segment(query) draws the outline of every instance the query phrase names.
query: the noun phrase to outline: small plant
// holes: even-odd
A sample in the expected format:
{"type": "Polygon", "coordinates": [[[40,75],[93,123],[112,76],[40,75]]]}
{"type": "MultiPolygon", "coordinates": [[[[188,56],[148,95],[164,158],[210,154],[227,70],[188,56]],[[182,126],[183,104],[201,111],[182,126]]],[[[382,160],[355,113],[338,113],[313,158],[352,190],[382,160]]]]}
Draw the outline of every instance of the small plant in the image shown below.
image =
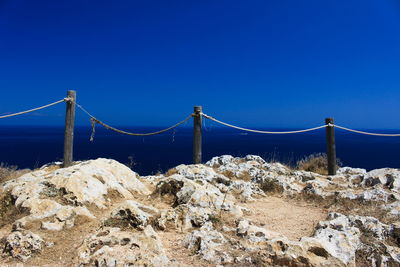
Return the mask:
{"type": "Polygon", "coordinates": [[[215,214],[211,214],[213,215],[209,215],[209,219],[213,224],[217,224],[221,222],[221,217],[215,214]]]}
{"type": "Polygon", "coordinates": [[[260,189],[266,193],[282,193],[283,191],[283,189],[281,185],[276,180],[268,178],[264,179],[263,180],[259,185],[260,189]]]}
{"type": "Polygon", "coordinates": [[[17,166],[14,166],[3,163],[0,163],[0,182],[3,182],[11,179],[16,178],[18,172],[17,169],[18,169],[17,166]]]}
{"type": "MultiPolygon", "coordinates": [[[[327,155],[324,153],[316,153],[305,157],[297,162],[296,166],[298,170],[310,171],[311,172],[317,173],[322,175],[326,175],[328,174],[328,170],[327,155]]],[[[339,159],[337,159],[337,168],[338,168],[342,165],[339,159]]]]}
{"type": "Polygon", "coordinates": [[[131,154],[129,157],[128,155],[128,163],[125,164],[128,168],[133,169],[133,168],[136,164],[135,160],[134,162],[134,158],[131,154]]]}
{"type": "Polygon", "coordinates": [[[173,169],[169,169],[165,174],[166,177],[179,173],[178,172],[176,168],[171,168],[173,169]]]}

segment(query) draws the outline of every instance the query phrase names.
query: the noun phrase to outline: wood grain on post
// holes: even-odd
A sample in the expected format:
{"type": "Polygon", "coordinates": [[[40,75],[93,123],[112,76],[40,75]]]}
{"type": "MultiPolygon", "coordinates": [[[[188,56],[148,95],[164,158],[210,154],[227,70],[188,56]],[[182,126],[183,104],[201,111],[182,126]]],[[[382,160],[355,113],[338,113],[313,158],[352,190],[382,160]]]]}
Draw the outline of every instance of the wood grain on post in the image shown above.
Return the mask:
{"type": "Polygon", "coordinates": [[[200,106],[195,106],[194,108],[193,123],[194,121],[193,136],[193,163],[196,164],[200,164],[202,160],[202,114],[201,116],[202,111],[202,107],[200,106]]]}
{"type": "Polygon", "coordinates": [[[328,171],[328,175],[336,175],[336,171],[337,165],[336,167],[337,162],[336,159],[336,148],[335,141],[334,126],[329,126],[329,123],[330,124],[334,125],[334,121],[333,118],[326,118],[325,121],[326,125],[328,125],[326,128],[326,132],[327,150],[328,171]]]}
{"type": "Polygon", "coordinates": [[[70,90],[69,89],[67,96],[69,100],[66,103],[66,114],[65,121],[64,144],[64,148],[63,167],[68,167],[72,165],[73,159],[73,147],[74,127],[75,111],[76,91],[70,90]]]}

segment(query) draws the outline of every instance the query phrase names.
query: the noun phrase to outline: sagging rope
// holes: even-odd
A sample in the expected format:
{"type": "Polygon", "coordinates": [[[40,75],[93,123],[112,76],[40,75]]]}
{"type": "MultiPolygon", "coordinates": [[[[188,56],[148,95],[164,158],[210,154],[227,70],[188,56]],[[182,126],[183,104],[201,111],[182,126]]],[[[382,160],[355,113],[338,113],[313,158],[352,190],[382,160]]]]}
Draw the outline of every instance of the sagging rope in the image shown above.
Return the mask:
{"type": "Polygon", "coordinates": [[[95,130],[95,125],[96,123],[101,125],[107,129],[111,130],[118,133],[133,136],[148,136],[160,134],[168,131],[177,127],[191,119],[192,115],[192,114],[187,117],[183,120],[165,129],[154,132],[146,133],[136,133],[124,131],[111,126],[107,124],[106,124],[95,117],[91,114],[85,109],[82,106],[75,102],[75,103],[79,109],[80,109],[90,117],[92,128],[92,134],[90,140],[93,141],[95,130]]]}
{"type": "Polygon", "coordinates": [[[59,100],[55,102],[42,106],[28,110],[15,113],[11,114],[5,115],[0,116],[0,119],[16,116],[25,114],[39,110],[52,106],[58,104],[62,102],[68,101],[71,99],[67,98],[65,98],[60,100],[59,100]]]}
{"type": "Polygon", "coordinates": [[[202,112],[202,116],[213,121],[226,126],[240,130],[250,132],[264,134],[287,134],[302,133],[316,130],[324,128],[328,126],[329,125],[324,125],[312,128],[301,130],[291,131],[279,132],[267,131],[255,130],[241,127],[235,126],[231,124],[226,123],[216,119],[215,118],[203,113],[202,112]]]}
{"type": "Polygon", "coordinates": [[[377,136],[394,137],[399,137],[400,135],[400,134],[392,134],[374,133],[362,131],[351,129],[341,126],[335,124],[331,126],[333,126],[335,127],[343,130],[352,132],[366,135],[377,136]]]}

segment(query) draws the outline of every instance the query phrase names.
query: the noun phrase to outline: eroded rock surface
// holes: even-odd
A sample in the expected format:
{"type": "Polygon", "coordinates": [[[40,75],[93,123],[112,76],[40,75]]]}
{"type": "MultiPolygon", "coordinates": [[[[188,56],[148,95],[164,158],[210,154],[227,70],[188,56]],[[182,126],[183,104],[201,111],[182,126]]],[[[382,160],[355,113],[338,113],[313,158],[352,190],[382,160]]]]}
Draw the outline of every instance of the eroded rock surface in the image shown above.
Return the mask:
{"type": "Polygon", "coordinates": [[[84,240],[84,243],[78,250],[80,265],[88,264],[92,266],[169,266],[169,261],[167,256],[165,255],[163,247],[156,233],[151,226],[146,226],[142,232],[134,232],[122,231],[118,228],[105,228],[100,230],[88,238],[84,240]]]}
{"type": "MultiPolygon", "coordinates": [[[[54,242],[54,246],[62,248],[63,237],[71,240],[69,244],[72,249],[65,255],[55,249],[58,258],[73,254],[68,264],[75,266],[193,266],[216,265],[239,266],[400,266],[400,170],[388,168],[370,171],[348,167],[340,168],[336,176],[327,176],[291,169],[279,163],[267,163],[260,157],[251,155],[241,158],[226,155],[213,158],[205,164],[180,165],[161,175],[141,177],[125,166],[113,160],[100,159],[81,162],[63,169],[49,165],[2,184],[0,192],[1,196],[8,196],[16,218],[11,224],[0,227],[0,235],[4,258],[10,256],[28,264],[39,265],[42,256],[45,261],[49,249],[46,244],[54,242]],[[262,220],[269,212],[257,206],[258,215],[253,210],[259,199],[266,199],[271,195],[306,206],[312,204],[321,209],[321,216],[311,224],[308,234],[289,237],[262,220]]],[[[55,257],[50,265],[58,262],[55,257]]]]}
{"type": "Polygon", "coordinates": [[[3,254],[8,254],[22,261],[26,261],[35,254],[39,253],[45,246],[45,242],[40,236],[29,231],[16,231],[8,235],[6,239],[5,244],[3,251],[3,254]]]}

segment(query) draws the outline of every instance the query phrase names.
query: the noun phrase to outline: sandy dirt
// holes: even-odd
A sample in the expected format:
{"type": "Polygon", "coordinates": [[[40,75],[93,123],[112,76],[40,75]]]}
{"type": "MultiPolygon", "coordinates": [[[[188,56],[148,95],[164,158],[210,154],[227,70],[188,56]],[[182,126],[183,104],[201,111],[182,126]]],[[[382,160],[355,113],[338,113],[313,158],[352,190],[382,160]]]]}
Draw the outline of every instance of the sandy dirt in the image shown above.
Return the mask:
{"type": "Polygon", "coordinates": [[[314,228],[318,222],[326,219],[328,212],[327,210],[312,204],[291,200],[293,199],[282,198],[274,196],[267,196],[269,197],[260,198],[253,202],[238,204],[249,209],[253,212],[249,215],[244,216],[260,226],[287,236],[289,239],[296,240],[304,236],[310,236],[313,234],[314,228]]]}

